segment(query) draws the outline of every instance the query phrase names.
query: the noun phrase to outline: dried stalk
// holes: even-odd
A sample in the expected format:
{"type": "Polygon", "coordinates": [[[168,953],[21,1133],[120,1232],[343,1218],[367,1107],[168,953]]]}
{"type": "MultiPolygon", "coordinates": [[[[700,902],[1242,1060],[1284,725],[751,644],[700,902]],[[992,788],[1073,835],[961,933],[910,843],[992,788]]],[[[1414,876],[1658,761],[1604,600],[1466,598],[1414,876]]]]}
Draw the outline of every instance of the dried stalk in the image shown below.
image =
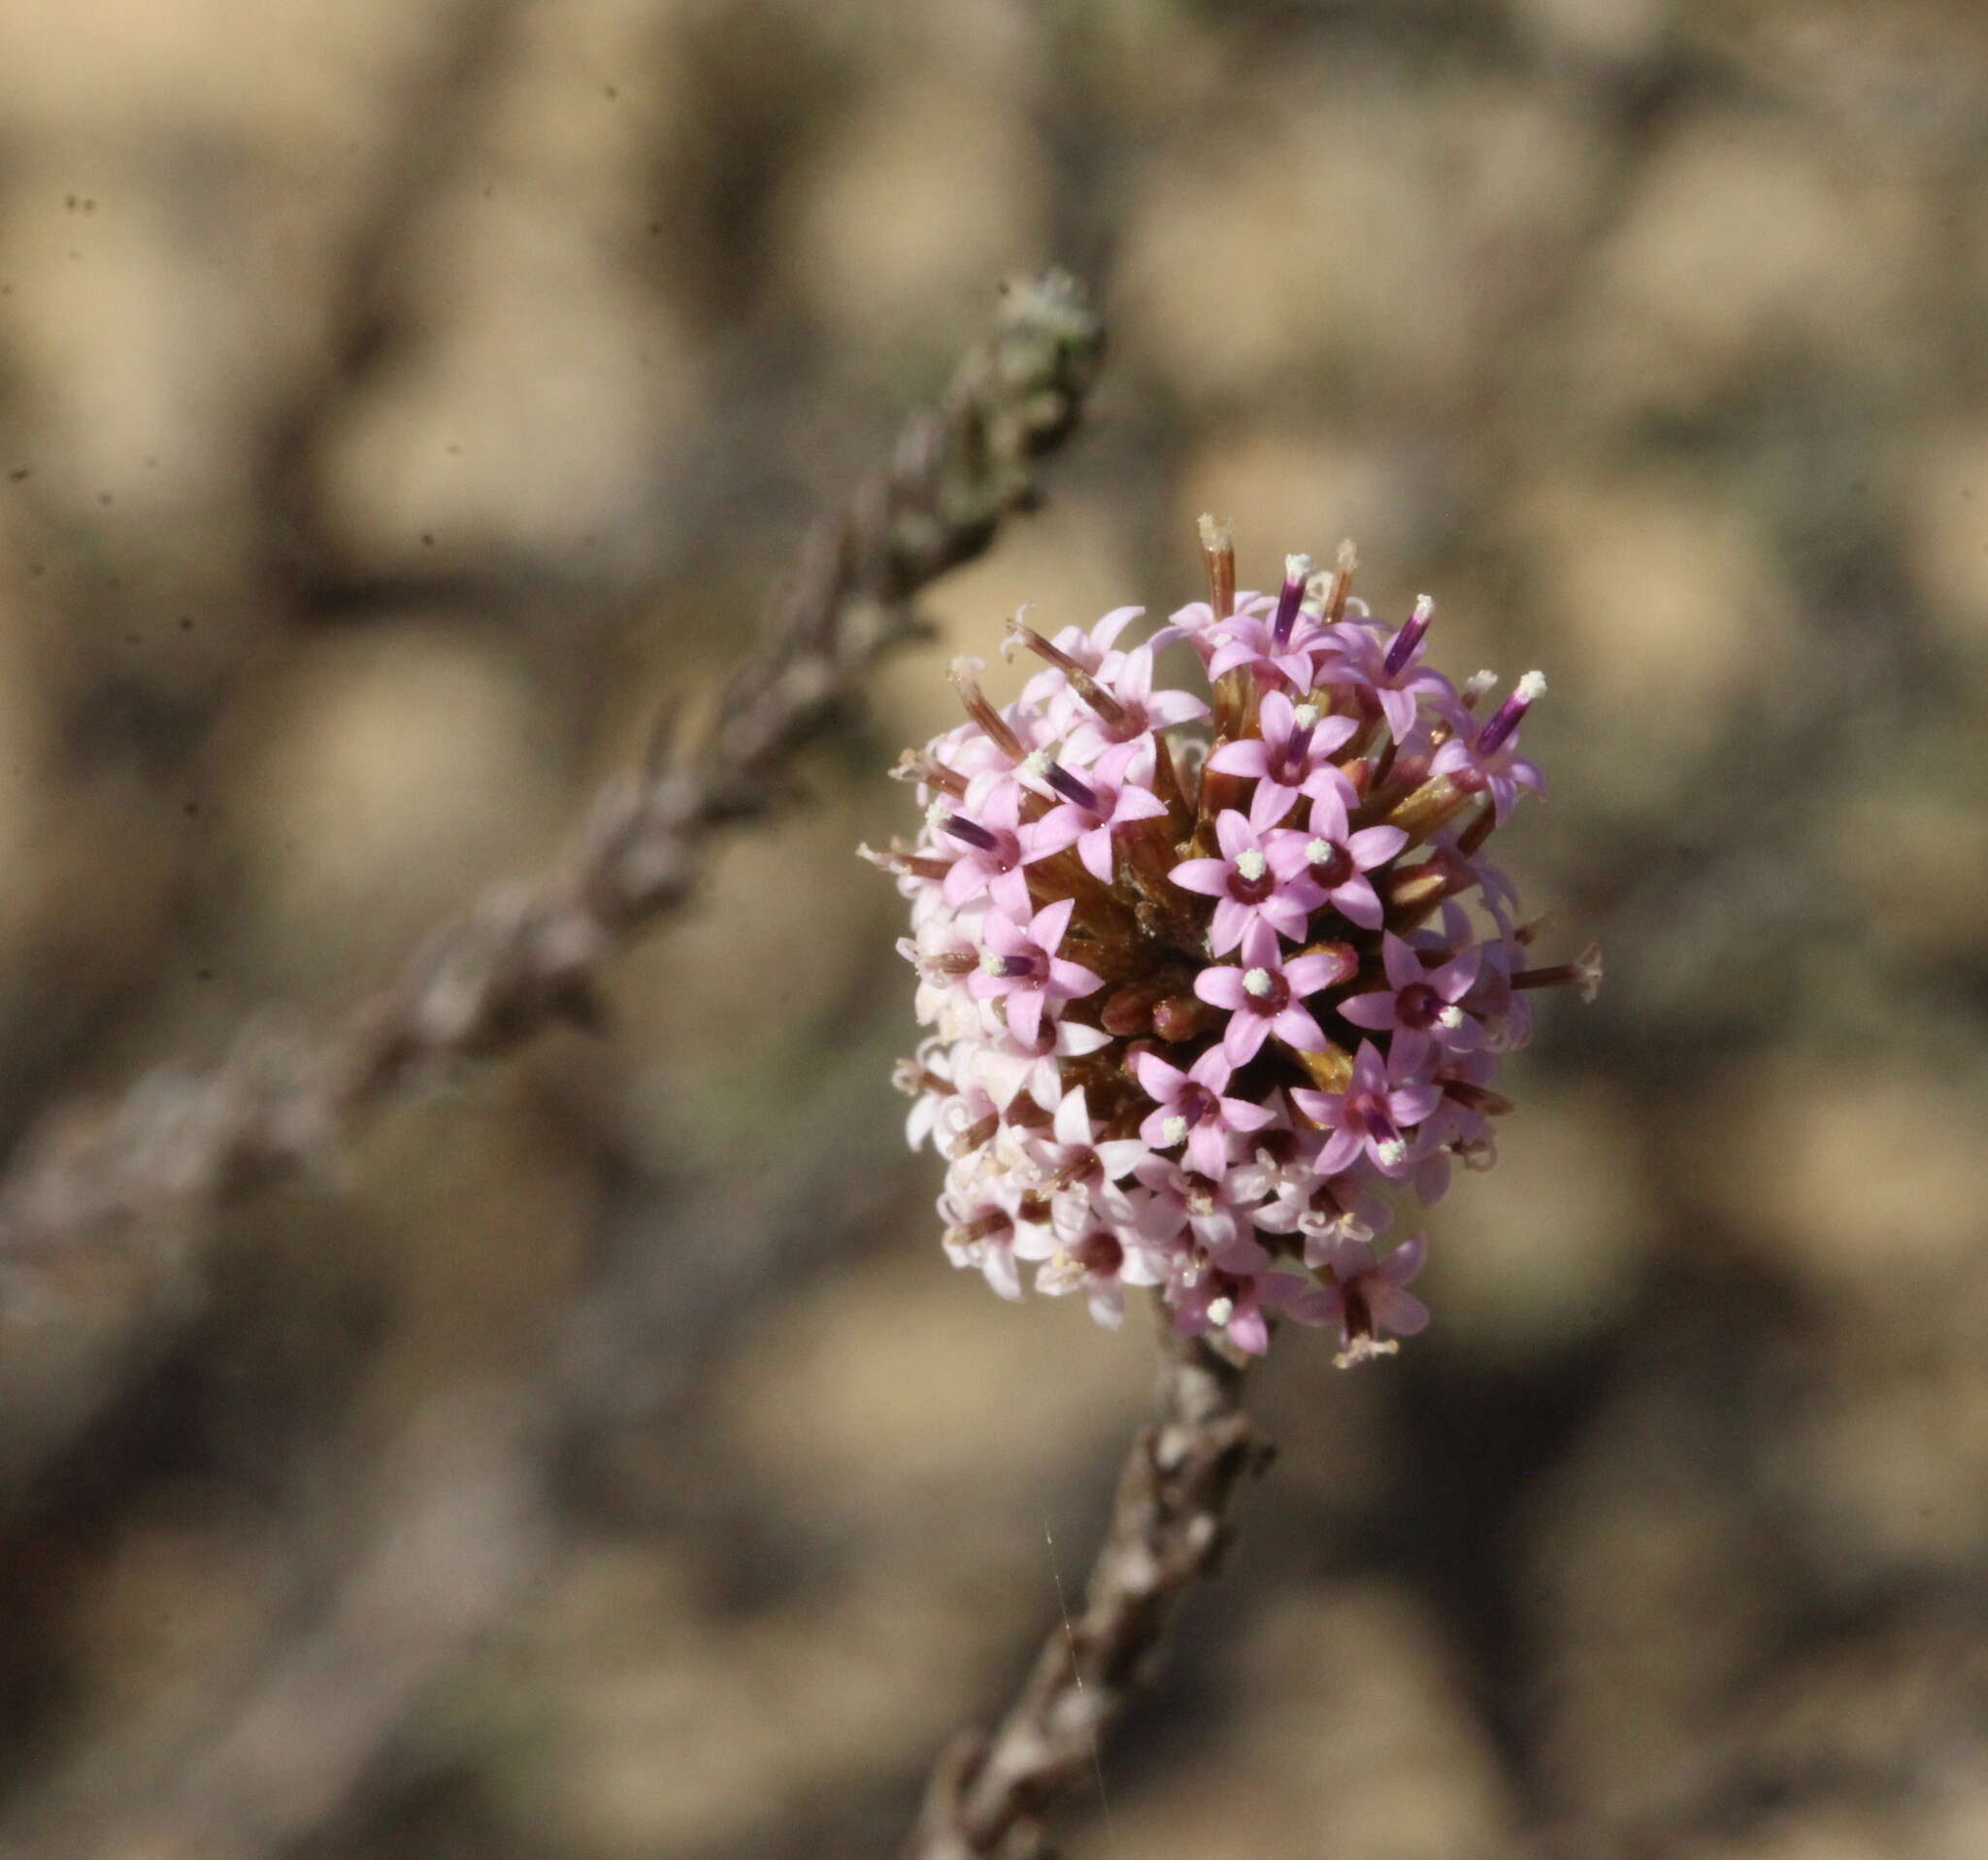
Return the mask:
{"type": "Polygon", "coordinates": [[[361,1003],[322,1039],[249,1030],[213,1072],[162,1071],[107,1108],[70,1109],[29,1141],[0,1190],[0,1261],[59,1254],[81,1240],[114,1241],[138,1228],[163,1235],[235,1197],[333,1161],[367,1115],[459,1063],[512,1050],[557,1019],[590,1016],[596,974],[616,947],[687,896],[710,830],[770,807],[775,769],[845,700],[880,652],[921,632],[910,602],[936,576],[985,549],[1002,518],[1034,501],[1036,463],[1074,430],[1102,350],[1101,327],[1073,280],[1056,273],[1009,290],[996,332],[962,361],[938,407],[908,423],[889,462],[808,538],[797,570],[772,599],[765,648],[732,676],[704,733],[672,726],[645,767],[614,779],[597,795],[572,854],[554,873],[500,891],[432,936],[383,996],[361,1003]]]}
{"type": "Polygon", "coordinates": [[[1201,1338],[1183,1338],[1163,1324],[1164,1361],[1159,1383],[1159,1420],[1140,1430],[1123,1469],[1109,1533],[1090,1573],[1081,1611],[1045,1640],[1026,1682],[991,1737],[970,1730],[955,1740],[936,1765],[916,1825],[905,1849],[906,1860],[1030,1860],[1046,1852],[1041,1817],[1049,1805],[1093,1775],[1101,1737],[1157,1674],[1168,1625],[1194,1580],[1213,1571],[1229,1536],[1225,1514],[1238,1478],[1266,1465],[1270,1453],[1241,1407],[1245,1372],[1201,1338]]]}

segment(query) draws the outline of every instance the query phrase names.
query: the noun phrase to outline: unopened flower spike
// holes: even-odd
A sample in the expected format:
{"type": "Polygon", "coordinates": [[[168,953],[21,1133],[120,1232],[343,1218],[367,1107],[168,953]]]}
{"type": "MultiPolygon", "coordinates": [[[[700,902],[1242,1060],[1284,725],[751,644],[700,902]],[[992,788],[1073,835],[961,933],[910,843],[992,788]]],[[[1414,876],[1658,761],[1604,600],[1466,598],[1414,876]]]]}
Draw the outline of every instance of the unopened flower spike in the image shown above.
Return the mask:
{"type": "Polygon", "coordinates": [[[1001,648],[1037,663],[1020,698],[998,709],[980,688],[981,659],[951,663],[967,721],[903,757],[894,773],[916,788],[923,822],[915,843],[864,853],[910,898],[917,1015],[934,1032],[895,1075],[913,1101],[907,1134],[944,1157],[944,1250],[1006,1297],[1081,1291],[1099,1323],[1116,1326],[1129,1289],[1152,1291],[1177,1330],[1261,1355],[1281,1324],[1325,1329],[1342,1366],[1388,1354],[1430,1320],[1408,1286],[1427,1249],[1422,1234],[1386,1247],[1395,1213],[1438,1200],[1455,1164],[1489,1166],[1493,1120],[1512,1108],[1492,1084],[1503,1056],[1529,1039],[1536,991],[1564,985],[1592,1000],[1603,971],[1598,947],[1561,963],[1534,957],[1538,928],[1484,847],[1542,778],[1516,746],[1546,681],[1529,671],[1495,707],[1488,671],[1456,684],[1426,662],[1436,604],[1425,594],[1391,620],[1351,595],[1356,556],[1343,543],[1327,574],[1294,551],[1271,593],[1240,592],[1231,526],[1201,519],[1206,592],[1142,644],[1125,631],[1144,611],[1127,606],[1048,638],[1015,614],[1001,648]],[[1155,647],[1184,639],[1202,673],[1188,689],[1155,689],[1155,647]]]}

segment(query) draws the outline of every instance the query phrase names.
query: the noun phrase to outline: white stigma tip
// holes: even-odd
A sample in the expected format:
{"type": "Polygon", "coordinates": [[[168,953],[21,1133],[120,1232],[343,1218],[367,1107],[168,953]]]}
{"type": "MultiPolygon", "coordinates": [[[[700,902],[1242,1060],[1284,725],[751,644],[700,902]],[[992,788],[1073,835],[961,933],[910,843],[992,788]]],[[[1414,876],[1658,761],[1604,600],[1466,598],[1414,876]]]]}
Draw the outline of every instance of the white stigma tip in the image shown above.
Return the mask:
{"type": "Polygon", "coordinates": [[[924,819],[928,827],[936,831],[941,829],[943,823],[950,813],[949,803],[943,799],[935,799],[925,810],[924,819]]]}
{"type": "Polygon", "coordinates": [[[1408,1153],[1407,1146],[1400,1138],[1386,1139],[1376,1146],[1377,1157],[1383,1167],[1390,1168],[1397,1167],[1406,1161],[1408,1153]]]}
{"type": "Polygon", "coordinates": [[[1268,996],[1272,990],[1272,980],[1268,969],[1255,967],[1245,971],[1242,980],[1242,986],[1245,993],[1260,999],[1268,996]]]}
{"type": "Polygon", "coordinates": [[[1445,1005],[1433,1016],[1437,1023],[1448,1030],[1454,1030],[1462,1025],[1465,1017],[1461,1010],[1453,1005],[1445,1005]]]}
{"type": "Polygon", "coordinates": [[[1021,773],[1031,779],[1039,781],[1044,780],[1052,759],[1047,749],[1039,748],[1030,752],[1021,765],[1021,773]]]}
{"type": "Polygon", "coordinates": [[[1546,681],[1542,673],[1535,670],[1527,673],[1519,680],[1515,688],[1515,695],[1529,705],[1546,692],[1546,681]]]}
{"type": "Polygon", "coordinates": [[[1176,1114],[1166,1118],[1162,1125],[1163,1147],[1184,1143],[1190,1130],[1186,1117],[1176,1114]]]}
{"type": "Polygon", "coordinates": [[[1232,1298],[1225,1296],[1220,1296],[1210,1301],[1208,1307],[1208,1317],[1212,1324],[1225,1327],[1235,1315],[1235,1305],[1232,1298]]]}
{"type": "Polygon", "coordinates": [[[1412,617],[1419,619],[1425,619],[1433,615],[1435,604],[1433,597],[1425,593],[1416,595],[1413,603],[1412,617]]]}
{"type": "Polygon", "coordinates": [[[1467,680],[1463,688],[1463,694],[1467,700],[1480,699],[1497,683],[1497,674],[1486,667],[1474,674],[1467,680]]]}
{"type": "Polygon", "coordinates": [[[994,951],[988,950],[981,955],[978,965],[980,972],[990,977],[999,978],[1003,973],[1003,958],[994,951]]]}
{"type": "Polygon", "coordinates": [[[1314,728],[1320,719],[1321,714],[1315,705],[1305,703],[1294,707],[1294,722],[1300,728],[1308,729],[1314,728]]]}
{"type": "Polygon", "coordinates": [[[978,673],[985,668],[986,662],[983,658],[968,655],[959,655],[950,660],[947,670],[947,677],[956,683],[965,683],[977,679],[978,673]]]}
{"type": "Polygon", "coordinates": [[[1286,582],[1308,582],[1313,571],[1313,562],[1308,554],[1294,553],[1286,556],[1284,566],[1286,582]]]}
{"type": "Polygon", "coordinates": [[[1245,848],[1236,856],[1235,865],[1238,872],[1245,880],[1253,882],[1263,878],[1267,869],[1267,863],[1264,853],[1254,848],[1245,848]]]}
{"type": "Polygon", "coordinates": [[[1333,844],[1324,838],[1313,838],[1307,844],[1306,852],[1308,863],[1317,865],[1328,863],[1332,858],[1334,850],[1333,844]]]}
{"type": "Polygon", "coordinates": [[[1338,571],[1344,574],[1350,574],[1357,566],[1357,552],[1352,540],[1348,539],[1342,542],[1337,548],[1335,559],[1338,571]]]}

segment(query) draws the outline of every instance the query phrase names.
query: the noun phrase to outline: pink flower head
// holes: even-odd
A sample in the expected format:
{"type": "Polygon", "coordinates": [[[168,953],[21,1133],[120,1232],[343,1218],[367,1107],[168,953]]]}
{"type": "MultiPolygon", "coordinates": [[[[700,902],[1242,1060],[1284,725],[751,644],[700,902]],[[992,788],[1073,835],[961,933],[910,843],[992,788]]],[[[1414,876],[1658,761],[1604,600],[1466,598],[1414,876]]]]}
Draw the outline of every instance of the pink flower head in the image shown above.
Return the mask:
{"type": "Polygon", "coordinates": [[[1477,980],[1483,947],[1474,943],[1435,968],[1427,970],[1413,947],[1390,931],[1382,936],[1382,953],[1387,988],[1351,997],[1339,1004],[1342,1017],[1372,1032],[1396,1030],[1430,1039],[1444,1052],[1471,1051],[1484,1045],[1481,1025],[1460,1007],[1477,980]]]}
{"type": "Polygon", "coordinates": [[[1544,797],[1544,779],[1535,764],[1516,754],[1517,728],[1529,708],[1546,690],[1544,676],[1533,671],[1523,676],[1502,707],[1474,733],[1463,728],[1438,750],[1430,765],[1431,776],[1446,776],[1465,792],[1489,792],[1496,822],[1502,825],[1509,815],[1521,787],[1544,797]]]}
{"type": "Polygon", "coordinates": [[[1364,929],[1378,929],[1383,918],[1382,907],[1367,873],[1392,860],[1407,844],[1408,835],[1401,828],[1380,825],[1350,831],[1344,787],[1336,781],[1314,785],[1309,834],[1286,829],[1274,836],[1276,855],[1286,868],[1302,872],[1320,894],[1342,917],[1364,929]]]}
{"type": "Polygon", "coordinates": [[[1289,1314],[1300,1323],[1340,1326],[1342,1346],[1335,1360],[1342,1368],[1397,1350],[1396,1343],[1382,1340],[1387,1332],[1396,1337],[1416,1335],[1428,1325],[1430,1313],[1421,1301],[1403,1288],[1419,1271],[1426,1255],[1426,1238],[1417,1234],[1378,1262],[1367,1245],[1353,1240],[1339,1246],[1326,1267],[1327,1283],[1289,1302],[1289,1314]]]}
{"type": "Polygon", "coordinates": [[[1074,901],[1064,898],[1038,911],[1024,928],[1000,910],[990,911],[982,927],[987,949],[969,987],[979,1000],[1003,999],[1009,1029],[1025,1047],[1039,1044],[1044,1013],[1054,1003],[1087,995],[1103,986],[1102,979],[1089,969],[1056,955],[1073,914],[1074,901]]]}
{"type": "Polygon", "coordinates": [[[1281,691],[1265,692],[1259,710],[1261,737],[1240,738],[1219,747],[1209,755],[1209,766],[1223,773],[1257,778],[1281,802],[1278,818],[1296,802],[1301,791],[1308,792],[1321,770],[1330,768],[1327,758],[1355,735],[1358,726],[1352,717],[1326,714],[1309,699],[1296,705],[1281,691]]]}
{"type": "Polygon", "coordinates": [[[1230,1013],[1222,1046],[1231,1064],[1240,1066],[1252,1059],[1271,1034],[1296,1051],[1323,1051],[1328,1044],[1314,1017],[1302,1005],[1304,998],[1349,977],[1356,958],[1342,946],[1292,957],[1287,964],[1280,957],[1276,931],[1259,919],[1243,933],[1241,965],[1209,968],[1196,977],[1195,992],[1202,1000],[1230,1013]]]}
{"type": "Polygon", "coordinates": [[[1210,518],[1201,529],[1209,599],[1180,608],[1145,646],[1126,648],[1134,607],[1046,639],[1014,617],[1008,644],[1044,662],[1015,703],[998,708],[980,691],[977,659],[951,668],[968,721],[905,753],[895,772],[928,811],[922,835],[863,855],[890,875],[908,904],[917,1016],[930,1031],[896,1075],[912,1103],[906,1135],[948,1159],[941,1208],[945,1254],[1004,1295],[1081,1293],[1100,1325],[1119,1324],[1129,1289],[1148,1291],[1180,1330],[1261,1354],[1280,1313],[1339,1329],[1342,1363],[1388,1351],[1428,1317],[1405,1288],[1424,1253],[1420,1236],[1381,1259],[1375,1248],[1400,1206],[1440,1197],[1455,1164],[1489,1165],[1502,1057],[1529,1034],[1538,990],[1556,983],[1592,993],[1600,958],[1535,959],[1538,930],[1484,846],[1537,772],[1515,755],[1516,730],[1541,684],[1533,675],[1481,722],[1488,673],[1455,687],[1420,661],[1433,612],[1425,599],[1392,635],[1350,593],[1356,556],[1343,545],[1328,581],[1293,555],[1273,593],[1238,592],[1233,534],[1210,518]],[[1154,650],[1176,639],[1193,648],[1192,690],[1155,690],[1154,650]]]}
{"type": "Polygon", "coordinates": [[[1141,1085],[1158,1106],[1140,1126],[1141,1139],[1155,1149],[1172,1148],[1184,1143],[1189,1168],[1218,1182],[1228,1171],[1228,1133],[1257,1131],[1273,1121],[1274,1113],[1244,1099],[1223,1096],[1234,1069],[1220,1046],[1202,1054],[1184,1073],[1150,1050],[1138,1050],[1134,1063],[1141,1085]]]}
{"type": "Polygon", "coordinates": [[[1104,885],[1112,882],[1114,864],[1112,837],[1116,830],[1137,821],[1165,816],[1167,806],[1151,789],[1154,753],[1149,736],[1107,748],[1081,779],[1039,751],[1041,778],[1061,799],[1035,826],[1031,846],[1039,853],[1057,850],[1074,843],[1085,869],[1104,885]]]}
{"type": "Polygon", "coordinates": [[[1221,858],[1191,858],[1173,867],[1169,876],[1176,886],[1216,899],[1208,941],[1210,953],[1222,956],[1239,946],[1250,924],[1261,921],[1291,941],[1303,941],[1309,916],[1325,895],[1305,872],[1303,844],[1297,836],[1271,831],[1282,812],[1280,790],[1266,781],[1258,785],[1248,817],[1232,809],[1218,814],[1214,824],[1221,858]]]}
{"type": "Polygon", "coordinates": [[[1336,1176],[1364,1153],[1383,1175],[1397,1179],[1406,1172],[1411,1156],[1407,1134],[1430,1116],[1441,1099],[1441,1087],[1422,1070],[1427,1042],[1397,1043],[1386,1063],[1371,1042],[1361,1042],[1346,1089],[1339,1094],[1297,1088],[1290,1093],[1298,1111],[1329,1134],[1317,1160],[1320,1173],[1336,1176]]]}

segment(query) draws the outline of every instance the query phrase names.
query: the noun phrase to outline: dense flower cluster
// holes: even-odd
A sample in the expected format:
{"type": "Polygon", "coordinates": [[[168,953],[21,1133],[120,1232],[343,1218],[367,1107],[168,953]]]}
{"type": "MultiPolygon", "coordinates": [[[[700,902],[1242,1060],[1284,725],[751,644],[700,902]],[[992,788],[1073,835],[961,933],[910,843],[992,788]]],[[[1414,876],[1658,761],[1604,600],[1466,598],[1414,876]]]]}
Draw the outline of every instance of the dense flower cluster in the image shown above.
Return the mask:
{"type": "Polygon", "coordinates": [[[1275,1316],[1336,1330],[1342,1363],[1390,1349],[1429,1316],[1408,1286],[1426,1251],[1420,1234],[1377,1252],[1398,1199],[1427,1205],[1444,1193],[1453,1160],[1485,1166],[1505,1101],[1490,1088],[1501,1053],[1530,1037],[1529,989],[1564,981],[1593,992],[1599,959],[1533,968],[1511,886],[1481,849],[1541,774],[1517,752],[1520,725],[1544,681],[1529,673],[1494,707],[1489,673],[1457,686],[1421,660],[1434,611],[1426,596],[1397,628],[1350,598],[1351,549],[1324,576],[1294,555],[1276,594],[1238,593],[1227,531],[1203,519],[1210,598],[1182,608],[1143,645],[1125,644],[1136,607],[1046,639],[1015,618],[1008,643],[1044,662],[1013,704],[998,710],[978,688],[979,660],[953,664],[968,719],[901,761],[926,812],[916,844],[865,854],[896,876],[911,904],[917,1017],[936,1030],[901,1068],[912,1145],[930,1141],[949,1162],[941,1205],[946,1252],[1009,1298],[1020,1297],[1024,1265],[1042,1293],[1084,1292],[1099,1322],[1118,1323],[1126,1286],[1157,1288],[1178,1327],[1262,1353],[1275,1316]],[[1157,685],[1157,652],[1181,641],[1200,663],[1209,695],[1157,685]]]}

